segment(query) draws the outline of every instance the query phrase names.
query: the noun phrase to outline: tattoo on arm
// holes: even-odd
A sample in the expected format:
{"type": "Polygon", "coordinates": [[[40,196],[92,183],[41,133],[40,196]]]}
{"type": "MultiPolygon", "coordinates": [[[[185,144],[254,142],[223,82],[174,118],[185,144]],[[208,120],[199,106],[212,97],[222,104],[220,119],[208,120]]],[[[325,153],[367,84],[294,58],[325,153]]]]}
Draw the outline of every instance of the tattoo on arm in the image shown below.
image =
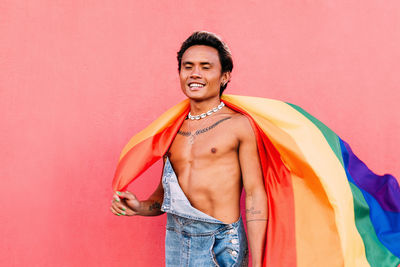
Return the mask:
{"type": "Polygon", "coordinates": [[[155,202],[149,206],[149,211],[156,210],[160,210],[161,206],[161,205],[160,203],[156,201],[157,202],[155,202]]]}
{"type": "Polygon", "coordinates": [[[251,220],[246,220],[246,222],[257,221],[268,221],[268,219],[249,219],[251,220]]]}
{"type": "Polygon", "coordinates": [[[261,211],[259,210],[255,210],[255,208],[253,207],[249,208],[251,209],[246,209],[246,214],[254,215],[259,214],[261,214],[261,211]]]}
{"type": "MultiPolygon", "coordinates": [[[[251,216],[261,214],[261,211],[259,210],[255,210],[255,208],[253,207],[249,208],[251,209],[246,209],[246,215],[250,217],[251,216]]],[[[269,219],[262,218],[258,218],[250,219],[250,218],[246,220],[246,222],[259,221],[266,221],[269,219]]]]}

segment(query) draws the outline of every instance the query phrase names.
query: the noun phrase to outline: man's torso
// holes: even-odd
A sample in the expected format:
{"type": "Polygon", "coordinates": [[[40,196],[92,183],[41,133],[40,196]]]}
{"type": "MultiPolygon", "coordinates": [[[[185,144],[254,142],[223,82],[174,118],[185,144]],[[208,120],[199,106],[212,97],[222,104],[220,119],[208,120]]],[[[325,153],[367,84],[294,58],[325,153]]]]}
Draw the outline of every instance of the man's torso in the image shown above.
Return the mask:
{"type": "Polygon", "coordinates": [[[173,167],[178,179],[180,186],[193,207],[217,219],[226,223],[231,223],[237,221],[239,214],[239,204],[242,187],[241,174],[238,151],[240,143],[240,131],[244,124],[242,120],[248,120],[244,116],[229,109],[197,121],[185,120],[179,132],[172,143],[168,154],[173,167]]]}

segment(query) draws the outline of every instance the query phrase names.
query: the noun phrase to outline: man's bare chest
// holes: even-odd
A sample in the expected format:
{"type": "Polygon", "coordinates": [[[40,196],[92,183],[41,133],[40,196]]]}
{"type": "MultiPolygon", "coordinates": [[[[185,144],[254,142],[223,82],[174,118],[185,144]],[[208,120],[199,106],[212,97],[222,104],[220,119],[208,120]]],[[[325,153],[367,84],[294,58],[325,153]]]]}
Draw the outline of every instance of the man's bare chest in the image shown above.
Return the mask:
{"type": "Polygon", "coordinates": [[[238,145],[238,140],[232,128],[230,121],[233,118],[230,116],[225,116],[203,123],[197,122],[196,124],[190,121],[185,121],[173,141],[169,150],[170,156],[179,161],[183,159],[192,160],[206,158],[213,158],[222,156],[226,153],[236,149],[238,145]]]}

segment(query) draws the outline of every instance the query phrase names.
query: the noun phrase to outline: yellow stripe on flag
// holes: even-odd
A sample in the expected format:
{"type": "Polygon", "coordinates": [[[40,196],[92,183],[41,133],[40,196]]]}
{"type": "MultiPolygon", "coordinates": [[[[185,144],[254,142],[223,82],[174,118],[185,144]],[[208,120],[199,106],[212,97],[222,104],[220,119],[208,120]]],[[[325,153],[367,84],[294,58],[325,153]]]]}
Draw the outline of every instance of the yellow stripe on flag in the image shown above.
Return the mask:
{"type": "MultiPolygon", "coordinates": [[[[260,118],[264,118],[272,123],[286,133],[293,139],[302,155],[295,155],[300,158],[304,157],[308,164],[317,175],[335,212],[336,224],[338,230],[341,243],[345,266],[369,266],[366,258],[364,245],[355,225],[353,198],[344,169],[321,132],[312,122],[287,104],[280,101],[262,98],[228,95],[223,95],[223,99],[247,111],[254,119],[259,126],[277,147],[282,156],[285,163],[290,164],[292,161],[285,152],[292,149],[283,143],[269,134],[269,129],[266,125],[260,118]]],[[[293,170],[297,167],[288,165],[289,169],[293,170]]],[[[298,214],[302,212],[296,209],[296,221],[298,214]]],[[[294,182],[294,186],[298,186],[298,182],[294,182]]],[[[299,179],[307,179],[307,177],[296,178],[299,179]]]]}

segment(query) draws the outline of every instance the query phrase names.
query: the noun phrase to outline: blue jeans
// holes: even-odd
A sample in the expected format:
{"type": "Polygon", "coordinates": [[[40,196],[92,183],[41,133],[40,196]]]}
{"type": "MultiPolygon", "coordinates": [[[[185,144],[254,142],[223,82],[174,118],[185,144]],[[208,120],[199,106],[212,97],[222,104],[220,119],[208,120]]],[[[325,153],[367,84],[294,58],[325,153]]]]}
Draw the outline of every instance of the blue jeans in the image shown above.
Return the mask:
{"type": "Polygon", "coordinates": [[[166,267],[192,267],[215,266],[247,266],[248,262],[248,248],[246,234],[241,216],[236,222],[229,224],[224,223],[194,208],[186,197],[179,185],[176,175],[168,158],[167,157],[164,167],[162,181],[164,192],[164,200],[161,209],[167,213],[167,224],[165,250],[166,267]]]}

